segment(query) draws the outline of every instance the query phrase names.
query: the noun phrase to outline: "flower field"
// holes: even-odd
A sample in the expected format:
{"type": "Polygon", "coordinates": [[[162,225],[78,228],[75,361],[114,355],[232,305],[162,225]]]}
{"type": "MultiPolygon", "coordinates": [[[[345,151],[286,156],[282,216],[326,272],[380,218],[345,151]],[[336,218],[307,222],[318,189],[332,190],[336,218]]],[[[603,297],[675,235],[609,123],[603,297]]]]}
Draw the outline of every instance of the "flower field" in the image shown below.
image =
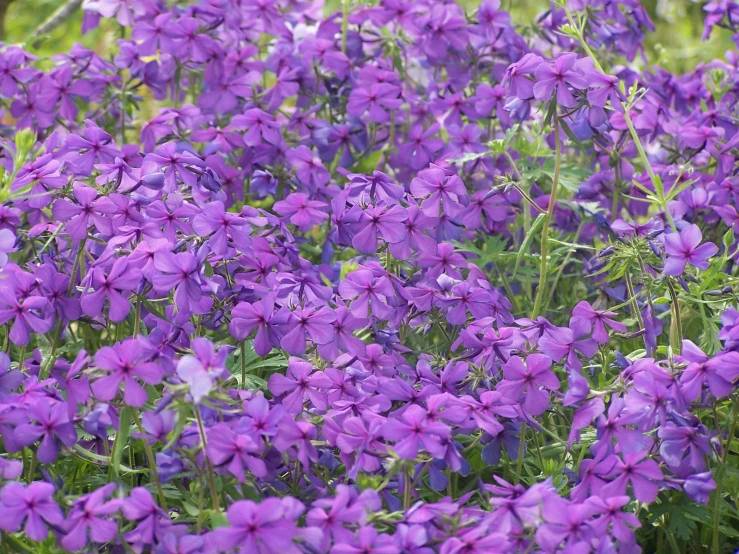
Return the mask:
{"type": "Polygon", "coordinates": [[[78,44],[46,54],[51,45],[0,43],[0,554],[226,554],[730,553],[739,545],[739,243],[739,57],[739,2],[700,2],[704,40],[722,34],[730,47],[723,57],[674,72],[657,64],[647,43],[656,26],[639,0],[558,0],[523,23],[499,0],[458,3],[435,0],[343,0],[337,5],[299,0],[87,0],[62,6],[78,17],[83,36],[105,31],[115,37],[95,49],[78,44]]]}

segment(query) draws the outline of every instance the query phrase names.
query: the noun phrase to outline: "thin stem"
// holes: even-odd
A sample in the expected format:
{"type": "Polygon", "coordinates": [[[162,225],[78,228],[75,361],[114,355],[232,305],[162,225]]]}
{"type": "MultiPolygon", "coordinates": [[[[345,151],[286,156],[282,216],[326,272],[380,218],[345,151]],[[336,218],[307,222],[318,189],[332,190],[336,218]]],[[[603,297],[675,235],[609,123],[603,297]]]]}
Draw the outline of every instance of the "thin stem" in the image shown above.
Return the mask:
{"type": "Polygon", "coordinates": [[[552,186],[549,203],[542,230],[541,247],[541,257],[539,282],[534,303],[531,319],[535,320],[539,315],[546,286],[548,260],[549,232],[550,225],[556,201],[561,163],[561,146],[559,124],[557,116],[553,117],[554,129],[555,151],[555,163],[552,186]]]}
{"type": "Polygon", "coordinates": [[[412,496],[411,495],[411,481],[410,470],[406,465],[403,472],[404,480],[404,495],[403,502],[404,510],[408,510],[411,505],[412,496]]]}
{"type": "Polygon", "coordinates": [[[517,463],[515,479],[514,485],[520,482],[523,464],[525,441],[526,428],[526,424],[524,421],[521,425],[521,429],[519,437],[519,446],[517,463]]]}
{"type": "MultiPolygon", "coordinates": [[[[151,477],[155,484],[161,507],[165,510],[167,510],[167,504],[165,495],[159,479],[155,457],[152,448],[145,439],[142,439],[146,455],[151,473],[151,477]]],[[[140,433],[144,434],[145,432],[142,423],[136,410],[132,410],[134,421],[140,433]]]]}
{"type": "Polygon", "coordinates": [[[667,279],[668,288],[672,303],[672,311],[673,317],[671,322],[670,339],[670,344],[674,354],[681,354],[681,343],[683,334],[679,304],[677,294],[671,281],[667,279]]]}
{"type": "Polygon", "coordinates": [[[141,309],[142,299],[140,294],[137,297],[135,310],[133,336],[135,339],[139,335],[140,329],[141,309]]]}
{"type": "MultiPolygon", "coordinates": [[[[574,249],[567,252],[564,260],[556,274],[552,285],[550,289],[550,293],[547,301],[544,307],[545,311],[553,299],[559,282],[566,267],[575,251],[574,249]]],[[[584,226],[584,221],[581,221],[580,225],[579,225],[574,238],[572,242],[576,244],[579,239],[584,226]]]]}
{"type": "Polygon", "coordinates": [[[245,341],[242,339],[240,349],[241,347],[241,379],[242,383],[241,384],[243,389],[246,390],[246,352],[245,341]]]}
{"type": "Polygon", "coordinates": [[[220,512],[220,509],[214,473],[211,463],[205,451],[207,446],[206,437],[202,421],[199,410],[199,407],[195,406],[195,414],[201,440],[209,481],[212,496],[213,508],[216,512],[220,512]]]}
{"type": "Polygon", "coordinates": [[[18,363],[18,370],[22,372],[23,370],[25,358],[26,351],[26,347],[25,345],[21,347],[18,363]]]}

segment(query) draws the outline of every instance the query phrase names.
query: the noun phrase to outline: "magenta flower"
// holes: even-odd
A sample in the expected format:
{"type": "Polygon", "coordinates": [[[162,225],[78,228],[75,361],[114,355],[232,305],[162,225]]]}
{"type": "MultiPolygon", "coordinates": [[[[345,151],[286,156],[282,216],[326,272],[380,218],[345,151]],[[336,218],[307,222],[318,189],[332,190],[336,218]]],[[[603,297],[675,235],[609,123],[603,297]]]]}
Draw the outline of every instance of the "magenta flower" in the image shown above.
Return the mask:
{"type": "Polygon", "coordinates": [[[275,212],[282,216],[298,227],[300,231],[305,232],[309,230],[313,227],[319,225],[329,218],[326,208],[328,207],[326,203],[314,200],[310,200],[306,194],[300,193],[293,193],[286,198],[275,203],[274,208],[275,212]]]}
{"type": "Polygon", "coordinates": [[[385,241],[390,244],[402,241],[406,235],[406,229],[404,223],[408,217],[405,209],[398,205],[390,206],[378,205],[376,206],[368,206],[363,213],[359,222],[359,226],[364,228],[352,238],[352,244],[357,251],[364,254],[372,254],[376,252],[378,247],[377,243],[378,235],[385,241]]]}
{"type": "Polygon", "coordinates": [[[587,301],[580,301],[573,309],[572,314],[574,319],[581,320],[586,323],[588,327],[592,326],[592,337],[600,344],[606,344],[609,340],[609,335],[606,327],[609,327],[618,332],[624,333],[628,330],[625,325],[613,319],[617,315],[616,312],[594,310],[587,301]]]}
{"type": "Polygon", "coordinates": [[[421,204],[424,214],[433,217],[438,217],[442,206],[445,214],[452,217],[458,215],[463,209],[463,204],[467,204],[467,191],[460,177],[456,175],[450,175],[442,168],[432,164],[430,168],[419,172],[418,176],[411,181],[410,192],[418,199],[428,196],[421,204]]]}
{"type": "Polygon", "coordinates": [[[258,443],[248,435],[240,433],[236,433],[225,424],[218,424],[208,429],[206,452],[209,459],[217,466],[225,466],[229,473],[233,475],[239,483],[243,483],[246,479],[247,471],[260,479],[268,474],[265,463],[258,457],[262,449],[258,443]]]}
{"type": "Polygon", "coordinates": [[[61,541],[62,547],[70,551],[81,550],[90,541],[97,543],[106,543],[112,540],[116,535],[118,525],[110,518],[120,509],[121,501],[117,499],[105,501],[115,488],[115,484],[111,483],[95,490],[91,493],[78,499],[69,514],[63,526],[65,534],[61,541]]]}
{"type": "Polygon", "coordinates": [[[608,495],[625,495],[627,485],[631,484],[633,494],[637,500],[648,504],[655,500],[659,491],[659,486],[655,481],[659,482],[663,479],[663,475],[656,461],[646,458],[647,452],[635,452],[625,454],[617,460],[614,469],[617,478],[601,490],[608,495]]]}
{"type": "Polygon", "coordinates": [[[317,345],[325,344],[335,339],[335,331],[333,325],[337,315],[328,307],[305,306],[297,308],[291,313],[287,322],[284,326],[287,331],[280,341],[280,346],[290,355],[300,355],[306,353],[306,338],[308,337],[317,345]]]}
{"type": "Polygon", "coordinates": [[[25,521],[24,532],[30,539],[39,542],[47,538],[48,534],[47,524],[57,527],[63,523],[65,517],[53,497],[55,490],[52,484],[44,482],[34,482],[29,484],[27,488],[22,482],[12,482],[5,485],[0,493],[0,528],[8,532],[18,532],[25,521]]]}
{"type": "Polygon", "coordinates": [[[552,64],[545,62],[540,63],[535,71],[536,82],[533,87],[533,93],[535,98],[540,101],[549,101],[556,89],[556,99],[558,104],[567,108],[574,107],[577,103],[570,89],[583,90],[588,87],[588,82],[577,66],[579,61],[575,53],[565,53],[556,58],[552,64]]]}
{"type": "Polygon", "coordinates": [[[384,425],[382,431],[383,436],[387,439],[395,442],[391,449],[401,458],[413,461],[417,457],[419,448],[422,447],[435,458],[443,458],[447,450],[441,441],[448,439],[450,435],[449,427],[441,422],[432,421],[427,419],[426,412],[420,405],[410,405],[399,418],[388,419],[384,425]]]}
{"type": "Polygon", "coordinates": [[[55,218],[66,223],[66,229],[69,236],[77,240],[81,240],[87,236],[90,225],[94,225],[98,232],[106,236],[112,235],[112,227],[111,220],[105,216],[115,213],[115,206],[105,197],[97,198],[98,194],[96,190],[76,182],[73,188],[73,195],[79,204],[75,204],[64,198],[57,200],[52,207],[52,212],[55,218]]]}
{"type": "Polygon", "coordinates": [[[259,554],[275,554],[296,552],[293,543],[293,539],[297,533],[295,523],[287,517],[287,511],[280,498],[268,498],[257,504],[249,500],[242,500],[234,502],[227,510],[227,515],[230,526],[218,528],[213,534],[214,543],[222,550],[233,550],[237,548],[244,552],[259,554]]]}
{"type": "Polygon", "coordinates": [[[324,410],[328,407],[326,395],[321,389],[329,387],[332,382],[321,372],[313,373],[313,366],[308,362],[295,358],[290,358],[286,374],[274,373],[269,380],[269,390],[276,396],[283,396],[282,405],[288,413],[296,414],[300,412],[307,399],[318,410],[324,410]]]}
{"type": "Polygon", "coordinates": [[[393,111],[399,108],[404,104],[400,96],[401,89],[397,86],[389,83],[374,83],[368,86],[364,86],[353,89],[349,96],[347,107],[347,111],[348,115],[361,116],[368,112],[370,121],[378,123],[385,123],[389,122],[390,118],[388,111],[393,111]]]}
{"type": "Polygon", "coordinates": [[[52,463],[57,459],[60,445],[62,444],[69,447],[74,446],[77,440],[77,435],[74,424],[70,421],[66,404],[59,402],[53,403],[48,400],[38,400],[28,409],[29,418],[37,423],[20,424],[16,429],[16,436],[24,445],[29,445],[41,439],[37,452],[38,459],[43,463],[52,463]]]}
{"type": "Polygon", "coordinates": [[[131,308],[130,301],[121,293],[131,291],[141,281],[142,275],[141,270],[129,266],[127,258],[116,259],[107,275],[102,267],[96,267],[92,269],[92,274],[89,279],[93,293],[88,289],[82,296],[80,304],[83,312],[87,315],[93,317],[101,315],[107,298],[109,302],[109,317],[112,322],[118,323],[125,320],[131,308]]]}
{"type": "Polygon", "coordinates": [[[135,407],[141,407],[146,403],[148,396],[146,390],[139,384],[138,379],[149,385],[158,384],[162,378],[162,370],[157,364],[146,361],[146,356],[141,344],[137,339],[128,339],[111,347],[103,347],[95,354],[94,363],[97,368],[109,373],[107,377],[102,377],[93,383],[92,390],[96,398],[106,401],[112,400],[118,393],[120,385],[123,384],[124,400],[128,405],[135,407]]]}
{"type": "Polygon", "coordinates": [[[512,356],[503,366],[503,372],[504,380],[499,383],[495,389],[511,400],[517,401],[524,394],[522,405],[527,414],[535,416],[542,414],[547,408],[549,404],[549,395],[541,387],[554,391],[558,390],[560,386],[560,381],[550,369],[552,363],[550,358],[541,354],[530,354],[526,359],[525,366],[523,360],[517,356],[512,356]]]}
{"type": "Polygon", "coordinates": [[[709,266],[708,259],[714,256],[718,251],[718,247],[712,243],[700,244],[703,235],[697,225],[693,224],[685,228],[679,233],[672,233],[665,236],[665,250],[667,254],[664,269],[666,275],[679,276],[684,272],[686,265],[690,264],[701,270],[706,270],[709,266]]]}
{"type": "Polygon", "coordinates": [[[280,340],[282,336],[281,329],[290,319],[290,314],[283,310],[274,311],[275,305],[272,297],[268,296],[259,302],[251,303],[242,302],[235,306],[231,313],[231,321],[229,325],[229,332],[238,340],[244,340],[255,328],[257,332],[253,344],[255,352],[261,356],[265,356],[275,347],[280,345],[280,340]]]}

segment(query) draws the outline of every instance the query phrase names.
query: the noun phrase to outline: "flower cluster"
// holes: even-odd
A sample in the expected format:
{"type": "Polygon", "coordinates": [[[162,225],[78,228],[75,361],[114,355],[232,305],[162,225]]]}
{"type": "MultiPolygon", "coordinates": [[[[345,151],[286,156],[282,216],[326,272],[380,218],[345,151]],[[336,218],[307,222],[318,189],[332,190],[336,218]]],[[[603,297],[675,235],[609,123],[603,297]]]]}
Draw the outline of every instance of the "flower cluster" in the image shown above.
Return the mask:
{"type": "MultiPolygon", "coordinates": [[[[537,34],[514,22],[498,0],[485,0],[468,14],[454,2],[385,0],[324,15],[321,4],[286,0],[91,0],[84,3],[84,32],[104,23],[121,31],[110,53],[80,47],[43,61],[15,44],[0,47],[0,358],[0,544],[14,551],[62,552],[428,554],[531,552],[623,553],[720,548],[739,533],[732,515],[739,492],[734,438],[739,407],[739,328],[736,227],[739,223],[738,125],[739,70],[735,53],[681,77],[655,67],[639,73],[630,67],[653,24],[638,1],[557,1],[534,22],[537,34]]],[[[707,27],[739,18],[730,1],[706,5],[707,27]]]]}

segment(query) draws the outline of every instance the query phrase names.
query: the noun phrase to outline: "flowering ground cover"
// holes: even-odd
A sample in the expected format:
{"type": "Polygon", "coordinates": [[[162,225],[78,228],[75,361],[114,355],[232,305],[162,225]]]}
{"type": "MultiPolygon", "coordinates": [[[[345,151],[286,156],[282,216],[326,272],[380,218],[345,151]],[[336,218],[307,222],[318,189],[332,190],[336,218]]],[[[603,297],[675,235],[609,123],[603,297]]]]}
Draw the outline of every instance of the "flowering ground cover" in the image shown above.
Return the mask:
{"type": "MultiPolygon", "coordinates": [[[[497,0],[464,7],[436,0],[343,3],[337,13],[299,0],[95,0],[84,3],[83,33],[103,24],[116,27],[119,39],[102,52],[78,46],[47,59],[20,45],[0,46],[0,412],[0,553],[17,553],[294,554],[408,554],[730,552],[739,542],[739,308],[736,227],[739,223],[739,56],[736,52],[679,76],[649,63],[642,44],[654,25],[637,0],[561,0],[537,17],[535,27],[517,25],[497,0]]],[[[705,34],[739,32],[739,4],[726,1],[705,4],[705,34]]]]}

